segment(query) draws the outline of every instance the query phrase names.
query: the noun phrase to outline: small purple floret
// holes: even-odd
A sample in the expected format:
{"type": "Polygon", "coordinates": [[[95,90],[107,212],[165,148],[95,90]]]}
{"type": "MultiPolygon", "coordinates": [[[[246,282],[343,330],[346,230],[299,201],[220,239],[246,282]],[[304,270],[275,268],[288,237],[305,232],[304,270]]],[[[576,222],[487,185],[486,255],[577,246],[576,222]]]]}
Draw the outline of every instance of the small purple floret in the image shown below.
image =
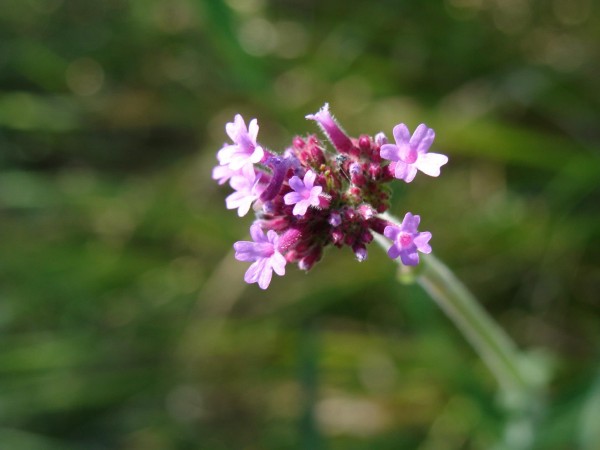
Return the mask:
{"type": "Polygon", "coordinates": [[[312,170],[308,170],[302,181],[298,176],[294,176],[289,180],[289,184],[295,192],[289,192],[284,197],[284,201],[286,205],[295,205],[293,209],[293,214],[297,216],[304,216],[309,206],[320,206],[319,196],[323,189],[321,186],[314,186],[316,175],[312,170]]]}
{"type": "Polygon", "coordinates": [[[265,154],[264,150],[258,145],[256,140],[259,128],[256,119],[252,119],[247,127],[241,115],[237,114],[232,122],[226,124],[226,132],[234,143],[231,145],[225,145],[217,154],[220,165],[227,165],[233,170],[237,170],[248,164],[259,163],[263,158],[265,154]]]}
{"type": "Polygon", "coordinates": [[[242,217],[247,214],[253,202],[259,198],[265,187],[259,184],[261,177],[259,173],[258,178],[253,171],[240,175],[233,176],[230,181],[230,185],[235,191],[226,198],[226,205],[227,209],[238,209],[238,216],[242,217]]]}
{"type": "Polygon", "coordinates": [[[261,289],[265,289],[269,286],[272,276],[272,271],[281,276],[285,274],[285,269],[286,261],[283,255],[277,250],[279,237],[275,231],[269,230],[266,235],[258,224],[253,224],[250,229],[250,233],[254,242],[248,241],[239,241],[234,244],[235,254],[235,258],[240,261],[249,262],[253,262],[244,275],[244,279],[246,283],[253,283],[257,282],[261,289]]]}
{"type": "Polygon", "coordinates": [[[414,266],[419,263],[419,256],[417,251],[428,254],[432,251],[428,243],[432,236],[430,232],[419,232],[417,230],[420,220],[420,216],[410,213],[406,213],[401,225],[399,227],[395,225],[388,225],[384,230],[384,235],[394,242],[388,251],[389,258],[396,259],[399,255],[403,264],[414,266]]]}
{"type": "Polygon", "coordinates": [[[393,132],[396,144],[385,144],[381,145],[380,154],[381,158],[395,162],[394,171],[395,178],[403,180],[408,183],[414,179],[418,170],[430,176],[436,177],[440,175],[440,167],[448,162],[448,156],[436,153],[427,153],[435,137],[435,133],[433,129],[429,128],[424,124],[419,125],[411,137],[410,132],[405,124],[402,123],[394,127],[393,132]]]}

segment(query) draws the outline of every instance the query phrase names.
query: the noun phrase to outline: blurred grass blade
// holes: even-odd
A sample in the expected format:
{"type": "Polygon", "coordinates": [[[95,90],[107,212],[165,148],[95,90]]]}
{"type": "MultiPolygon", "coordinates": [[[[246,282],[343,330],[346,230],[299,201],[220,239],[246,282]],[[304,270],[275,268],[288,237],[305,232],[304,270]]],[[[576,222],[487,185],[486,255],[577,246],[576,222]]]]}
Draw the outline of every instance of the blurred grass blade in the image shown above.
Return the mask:
{"type": "Polygon", "coordinates": [[[581,448],[583,450],[597,450],[600,443],[600,374],[591,389],[587,402],[584,405],[580,421],[580,433],[579,437],[581,448]]]}

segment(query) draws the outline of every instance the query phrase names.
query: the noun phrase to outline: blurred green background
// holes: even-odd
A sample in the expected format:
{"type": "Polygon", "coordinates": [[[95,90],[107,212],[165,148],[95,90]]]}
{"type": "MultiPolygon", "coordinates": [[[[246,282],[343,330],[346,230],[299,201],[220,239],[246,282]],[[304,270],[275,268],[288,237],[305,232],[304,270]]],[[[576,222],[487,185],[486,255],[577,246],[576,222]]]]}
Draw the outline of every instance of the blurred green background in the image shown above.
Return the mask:
{"type": "Polygon", "coordinates": [[[402,217],[407,210],[422,216],[422,229],[432,231],[434,252],[449,264],[522,348],[543,352],[552,362],[554,373],[535,449],[600,449],[600,206],[600,12],[594,0],[435,0],[429,1],[197,0],[0,0],[0,448],[17,450],[74,449],[245,449],[489,449],[502,438],[507,417],[497,398],[494,380],[456,329],[417,286],[400,286],[394,281],[395,267],[375,245],[364,263],[358,264],[349,250],[332,249],[308,275],[292,267],[265,292],[241,281],[247,264],[234,261],[231,244],[246,237],[252,219],[224,209],[224,198],[230,191],[209,179],[216,152],[227,139],[223,126],[238,112],[260,122],[260,143],[282,151],[293,136],[318,131],[305,117],[327,101],[349,134],[390,132],[395,123],[426,123],[438,132],[434,149],[451,157],[439,180],[420,176],[409,186],[396,182],[392,213],[402,217]]]}

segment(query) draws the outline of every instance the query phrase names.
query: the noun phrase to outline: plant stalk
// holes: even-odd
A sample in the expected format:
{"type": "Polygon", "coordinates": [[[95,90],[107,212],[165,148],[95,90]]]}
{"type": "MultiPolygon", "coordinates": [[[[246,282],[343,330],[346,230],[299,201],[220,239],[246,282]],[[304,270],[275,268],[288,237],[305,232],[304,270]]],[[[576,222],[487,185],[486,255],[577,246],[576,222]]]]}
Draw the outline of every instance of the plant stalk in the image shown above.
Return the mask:
{"type": "MultiPolygon", "coordinates": [[[[415,269],[414,279],[429,295],[454,323],[482,359],[494,376],[505,393],[512,395],[529,396],[535,388],[534,384],[523,369],[521,362],[523,358],[520,352],[514,343],[502,328],[496,323],[464,285],[452,272],[452,271],[432,254],[426,255],[421,254],[419,267],[415,269]]],[[[382,236],[376,235],[376,240],[386,251],[391,244],[382,236]]],[[[400,222],[389,215],[385,215],[385,219],[396,224],[400,222]]]]}

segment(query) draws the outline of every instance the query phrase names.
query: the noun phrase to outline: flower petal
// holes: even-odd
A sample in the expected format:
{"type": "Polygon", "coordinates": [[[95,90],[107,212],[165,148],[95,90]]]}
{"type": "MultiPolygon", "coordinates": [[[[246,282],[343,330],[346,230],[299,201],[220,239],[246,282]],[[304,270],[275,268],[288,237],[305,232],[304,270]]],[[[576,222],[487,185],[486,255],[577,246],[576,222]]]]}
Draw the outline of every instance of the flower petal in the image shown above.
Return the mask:
{"type": "Polygon", "coordinates": [[[284,201],[286,205],[291,205],[296,204],[304,199],[302,195],[297,192],[290,192],[284,195],[284,201]]]}
{"type": "Polygon", "coordinates": [[[414,249],[402,251],[400,255],[401,256],[401,260],[403,264],[411,266],[415,266],[418,265],[419,261],[419,256],[416,250],[416,248],[414,248],[414,249]]]}
{"type": "Polygon", "coordinates": [[[264,259],[255,261],[253,264],[252,263],[245,273],[244,278],[245,283],[255,283],[258,279],[264,267],[264,259]]]}
{"type": "Polygon", "coordinates": [[[300,216],[304,216],[309,206],[309,202],[305,200],[302,200],[295,204],[294,208],[292,212],[295,215],[300,216]]]}
{"type": "Polygon", "coordinates": [[[254,150],[248,159],[252,163],[257,163],[261,162],[264,156],[264,151],[262,147],[258,146],[256,146],[254,150]]]}
{"type": "Polygon", "coordinates": [[[413,181],[417,173],[417,169],[413,165],[407,164],[401,161],[397,161],[394,174],[396,178],[404,180],[407,183],[413,181]]]}
{"type": "Polygon", "coordinates": [[[250,234],[253,240],[257,243],[263,242],[267,242],[267,239],[260,225],[256,223],[254,223],[250,228],[250,234]]]}
{"type": "Polygon", "coordinates": [[[271,264],[273,269],[277,275],[283,276],[285,273],[285,267],[287,262],[282,254],[278,252],[277,252],[272,255],[271,260],[271,264]]]}
{"type": "Polygon", "coordinates": [[[239,241],[234,243],[235,257],[238,261],[251,262],[257,260],[257,254],[254,247],[256,243],[247,241],[239,241]]]}
{"type": "Polygon", "coordinates": [[[250,137],[253,142],[256,142],[257,136],[259,129],[258,122],[257,124],[257,119],[252,119],[249,124],[248,127],[248,133],[250,137]]]}
{"type": "Polygon", "coordinates": [[[393,144],[385,144],[380,147],[380,157],[384,159],[394,161],[398,161],[400,158],[399,150],[397,146],[393,144]]]}
{"type": "Polygon", "coordinates": [[[397,237],[401,230],[398,227],[389,225],[385,227],[384,232],[384,236],[385,236],[390,239],[390,240],[395,241],[397,237]]]}
{"type": "Polygon", "coordinates": [[[394,244],[388,250],[388,256],[392,259],[396,259],[401,253],[400,249],[394,244]]]}
{"type": "Polygon", "coordinates": [[[421,155],[416,164],[418,169],[424,173],[430,176],[436,177],[440,175],[440,167],[448,162],[448,158],[446,155],[435,153],[426,153],[428,154],[421,155]]]}
{"type": "Polygon", "coordinates": [[[225,128],[228,135],[235,143],[241,131],[246,132],[246,128],[244,120],[240,114],[235,114],[234,121],[226,124],[225,128]]]}
{"type": "Polygon", "coordinates": [[[297,192],[302,192],[306,190],[304,182],[297,176],[294,176],[289,180],[289,184],[292,189],[297,192]]]}
{"type": "Polygon", "coordinates": [[[414,215],[408,211],[404,217],[400,228],[402,231],[407,232],[413,234],[417,233],[417,231],[420,221],[420,215],[414,215]]]}
{"type": "Polygon", "coordinates": [[[267,289],[271,281],[273,272],[272,268],[268,262],[269,261],[265,261],[265,264],[261,272],[259,273],[258,278],[258,284],[261,289],[267,289]]]}
{"type": "Polygon", "coordinates": [[[424,135],[416,149],[418,153],[423,154],[427,153],[427,152],[431,146],[435,138],[435,132],[432,128],[427,128],[427,130],[424,135]]]}
{"type": "Polygon", "coordinates": [[[428,128],[425,124],[420,124],[415,130],[415,131],[410,139],[409,146],[410,144],[411,149],[418,150],[420,154],[422,152],[426,152],[433,141],[435,134],[432,129],[428,128]]]}
{"type": "Polygon", "coordinates": [[[408,144],[411,138],[409,128],[403,123],[396,125],[393,129],[393,134],[396,144],[399,146],[408,144]]]}
{"type": "Polygon", "coordinates": [[[304,182],[305,189],[312,189],[316,178],[316,173],[311,170],[308,170],[305,175],[304,178],[303,182],[304,182]]]}
{"type": "Polygon", "coordinates": [[[428,243],[432,236],[431,232],[421,232],[415,237],[413,241],[417,248],[420,252],[428,254],[432,251],[431,247],[428,243]]]}

